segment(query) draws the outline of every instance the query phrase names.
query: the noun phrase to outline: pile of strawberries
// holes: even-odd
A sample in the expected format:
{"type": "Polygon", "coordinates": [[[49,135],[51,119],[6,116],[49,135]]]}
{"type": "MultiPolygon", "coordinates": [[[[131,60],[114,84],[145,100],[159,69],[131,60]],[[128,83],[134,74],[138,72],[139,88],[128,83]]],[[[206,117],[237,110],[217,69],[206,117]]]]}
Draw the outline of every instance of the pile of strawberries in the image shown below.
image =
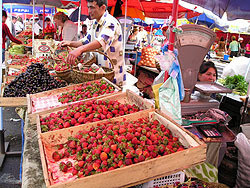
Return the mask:
{"type": "Polygon", "coordinates": [[[83,101],[67,106],[63,111],[59,111],[56,113],[52,113],[48,116],[40,119],[41,127],[41,131],[44,132],[56,130],[66,128],[73,126],[77,126],[81,124],[89,123],[120,116],[140,111],[139,107],[135,105],[126,104],[122,104],[118,101],[106,100],[90,100],[92,101],[81,102],[83,101]]]}
{"type": "Polygon", "coordinates": [[[11,65],[15,65],[28,66],[32,64],[30,63],[33,63],[40,62],[39,58],[23,58],[17,61],[12,62],[11,65]]]}
{"type": "Polygon", "coordinates": [[[89,72],[96,73],[99,69],[100,68],[86,67],[82,69],[81,72],[89,72]]]}
{"type": "Polygon", "coordinates": [[[107,82],[103,80],[96,80],[92,82],[87,82],[75,88],[71,91],[69,92],[63,93],[59,96],[58,101],[64,104],[65,103],[66,103],[83,100],[89,98],[95,97],[106,94],[111,93],[113,93],[115,89],[112,85],[107,82]]]}
{"type": "Polygon", "coordinates": [[[28,56],[26,55],[22,56],[16,55],[9,55],[9,58],[12,59],[19,59],[28,58],[28,56]]]}
{"type": "Polygon", "coordinates": [[[61,171],[67,173],[71,173],[80,177],[88,176],[94,174],[112,170],[121,167],[126,166],[161,156],[167,155],[175,152],[184,150],[184,146],[179,141],[177,137],[173,137],[172,132],[157,120],[150,122],[148,118],[141,118],[135,121],[126,121],[118,122],[107,121],[97,125],[94,129],[93,127],[89,130],[83,130],[73,137],[69,137],[67,142],[64,144],[58,145],[58,150],[53,153],[52,157],[59,166],[61,171]],[[73,163],[70,161],[66,162],[66,158],[73,158],[73,163]]]}

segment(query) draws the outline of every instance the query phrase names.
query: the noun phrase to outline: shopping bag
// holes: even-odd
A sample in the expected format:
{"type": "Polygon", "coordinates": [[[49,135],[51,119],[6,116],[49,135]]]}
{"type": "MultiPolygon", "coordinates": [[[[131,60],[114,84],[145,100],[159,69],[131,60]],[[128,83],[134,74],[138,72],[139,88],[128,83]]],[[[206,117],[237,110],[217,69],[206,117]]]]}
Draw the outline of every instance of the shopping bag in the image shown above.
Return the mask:
{"type": "Polygon", "coordinates": [[[167,71],[161,71],[159,75],[155,78],[153,83],[152,88],[154,94],[155,102],[155,108],[158,109],[159,107],[159,89],[168,78],[169,76],[167,71]]]}
{"type": "Polygon", "coordinates": [[[178,89],[179,87],[179,94],[180,100],[181,102],[184,98],[185,94],[184,89],[184,85],[183,83],[181,71],[177,56],[178,56],[178,52],[175,48],[174,53],[176,58],[175,59],[173,62],[171,68],[170,66],[169,74],[170,76],[177,79],[178,89]]]}
{"type": "Polygon", "coordinates": [[[159,106],[162,112],[169,116],[178,123],[181,124],[181,107],[180,103],[179,90],[178,86],[177,79],[170,76],[159,89],[159,106]]]}

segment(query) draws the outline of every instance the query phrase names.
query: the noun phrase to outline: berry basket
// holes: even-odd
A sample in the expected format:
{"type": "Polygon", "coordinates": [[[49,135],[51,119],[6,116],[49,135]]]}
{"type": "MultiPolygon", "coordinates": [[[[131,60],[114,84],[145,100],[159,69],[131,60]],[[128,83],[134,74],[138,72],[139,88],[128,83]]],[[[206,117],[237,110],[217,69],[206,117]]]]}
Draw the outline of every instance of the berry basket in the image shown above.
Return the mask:
{"type": "Polygon", "coordinates": [[[181,171],[170,175],[155,179],[146,183],[135,186],[137,188],[156,188],[167,185],[171,185],[175,183],[183,183],[185,179],[185,173],[181,171]]]}
{"type": "MultiPolygon", "coordinates": [[[[107,57],[109,60],[111,64],[111,68],[103,67],[101,68],[106,72],[104,73],[100,73],[84,72],[80,71],[78,67],[74,67],[71,76],[75,83],[80,83],[84,82],[89,81],[100,79],[103,77],[107,78],[108,80],[113,81],[115,73],[114,72],[114,66],[112,60],[105,54],[99,51],[95,51],[93,52],[97,52],[107,57]]],[[[89,66],[85,66],[84,64],[84,67],[91,67],[89,66]]]]}
{"type": "Polygon", "coordinates": [[[55,71],[57,76],[58,77],[62,79],[63,80],[64,80],[68,83],[72,83],[71,72],[71,71],[69,68],[68,70],[62,71],[55,71]]]}
{"type": "MultiPolygon", "coordinates": [[[[57,47],[52,54],[53,59],[55,60],[56,64],[60,65],[64,60],[67,56],[68,54],[72,49],[69,47],[57,47]],[[64,53],[64,54],[61,58],[60,55],[61,54],[64,53]]],[[[68,83],[72,83],[71,74],[72,69],[70,68],[68,68],[68,69],[60,71],[56,70],[55,71],[55,72],[57,76],[58,77],[59,77],[63,80],[64,80],[68,83]]],[[[76,59],[76,65],[78,61],[76,59]]]]}

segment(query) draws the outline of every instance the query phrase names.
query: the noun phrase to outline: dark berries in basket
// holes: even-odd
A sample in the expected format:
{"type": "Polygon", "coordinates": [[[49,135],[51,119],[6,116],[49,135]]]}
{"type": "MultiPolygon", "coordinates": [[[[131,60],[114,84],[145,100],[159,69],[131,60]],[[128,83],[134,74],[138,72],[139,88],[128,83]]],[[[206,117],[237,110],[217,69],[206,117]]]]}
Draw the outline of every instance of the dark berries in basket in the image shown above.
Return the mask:
{"type": "Polygon", "coordinates": [[[4,97],[26,97],[26,94],[32,94],[40,92],[58,88],[66,86],[67,85],[63,82],[56,81],[54,77],[50,75],[48,69],[44,67],[44,65],[40,63],[32,63],[29,67],[28,65],[26,72],[22,73],[11,82],[4,90],[4,97]]]}

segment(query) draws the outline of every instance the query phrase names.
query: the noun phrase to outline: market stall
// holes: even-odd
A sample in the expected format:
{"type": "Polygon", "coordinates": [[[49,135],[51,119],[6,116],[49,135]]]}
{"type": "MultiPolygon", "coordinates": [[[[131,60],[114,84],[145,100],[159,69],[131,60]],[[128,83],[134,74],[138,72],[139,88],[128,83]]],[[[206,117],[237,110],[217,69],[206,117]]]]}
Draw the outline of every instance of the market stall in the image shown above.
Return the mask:
{"type": "MultiPolygon", "coordinates": [[[[157,67],[155,56],[158,52],[152,47],[143,48],[139,64],[140,68],[154,73],[156,78],[153,84],[147,84],[151,89],[153,85],[153,103],[140,96],[128,89],[124,93],[121,88],[112,82],[115,76],[114,65],[118,62],[99,51],[93,52],[102,54],[109,63],[109,68],[101,66],[96,60],[92,52],[84,53],[84,57],[75,60],[71,66],[65,60],[72,49],[58,46],[53,40],[38,39],[33,41],[34,51],[33,57],[29,53],[22,55],[18,54],[28,50],[22,46],[17,46],[8,52],[7,70],[5,75],[3,91],[0,98],[0,106],[9,106],[26,107],[19,114],[25,122],[24,127],[25,140],[24,145],[23,159],[22,186],[27,187],[35,185],[39,187],[128,187],[140,184],[149,187],[160,178],[171,180],[162,184],[158,183],[157,186],[163,186],[169,183],[173,184],[177,182],[181,183],[185,181],[184,177],[198,177],[194,172],[197,164],[203,166],[210,162],[209,168],[213,169],[217,168],[219,158],[218,153],[221,143],[235,141],[235,135],[227,126],[227,116],[218,109],[219,103],[210,97],[212,93],[231,93],[231,90],[215,83],[197,82],[197,77],[199,65],[204,58],[215,38],[215,34],[209,29],[193,25],[185,25],[179,28],[170,19],[169,26],[170,32],[175,31],[176,36],[171,35],[170,46],[174,44],[172,40],[176,40],[175,47],[179,50],[179,54],[167,49],[167,45],[162,48],[161,60],[163,64],[157,67]],[[198,99],[191,96],[193,88],[201,93],[198,99]],[[166,62],[170,63],[168,69],[163,66],[166,62]]],[[[207,182],[213,181],[217,182],[217,174],[209,173],[207,182]]],[[[23,37],[31,35],[27,33],[23,37]]]]}

